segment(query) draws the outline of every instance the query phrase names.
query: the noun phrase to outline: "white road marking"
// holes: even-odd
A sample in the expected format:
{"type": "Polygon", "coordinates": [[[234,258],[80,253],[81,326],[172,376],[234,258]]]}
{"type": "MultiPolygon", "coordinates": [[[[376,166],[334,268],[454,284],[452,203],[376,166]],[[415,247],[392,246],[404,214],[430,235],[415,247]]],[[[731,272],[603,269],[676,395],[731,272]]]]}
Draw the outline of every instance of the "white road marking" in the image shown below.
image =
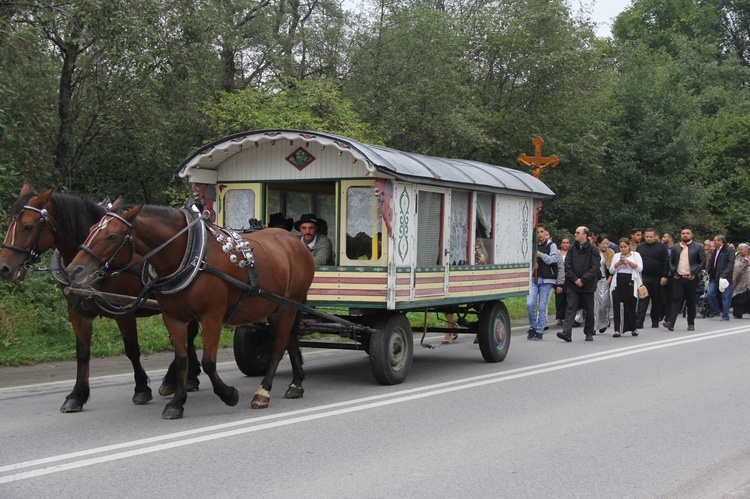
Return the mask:
{"type": "Polygon", "coordinates": [[[743,326],[626,347],[504,371],[402,390],[393,393],[383,394],[314,407],[236,421],[164,435],[12,464],[0,467],[0,473],[11,473],[0,478],[0,484],[9,483],[68,470],[75,469],[213,440],[357,412],[420,399],[466,389],[518,379],[665,348],[749,332],[748,326],[743,326]],[[17,471],[53,463],[63,463],[23,472],[17,471]],[[105,454],[97,457],[88,457],[96,454],[105,454]]]}

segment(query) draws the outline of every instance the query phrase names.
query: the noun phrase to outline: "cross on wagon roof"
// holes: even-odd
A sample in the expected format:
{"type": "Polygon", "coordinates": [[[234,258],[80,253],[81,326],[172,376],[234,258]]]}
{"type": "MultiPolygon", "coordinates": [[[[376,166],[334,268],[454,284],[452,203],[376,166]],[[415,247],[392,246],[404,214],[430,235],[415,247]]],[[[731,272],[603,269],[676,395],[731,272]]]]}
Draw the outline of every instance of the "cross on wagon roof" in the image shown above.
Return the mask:
{"type": "Polygon", "coordinates": [[[542,148],[544,141],[540,136],[536,136],[532,141],[535,148],[535,155],[531,157],[522,152],[517,158],[518,163],[531,168],[533,176],[538,179],[541,179],[542,171],[545,168],[550,167],[555,168],[559,163],[559,158],[555,155],[547,157],[542,157],[542,148]]]}

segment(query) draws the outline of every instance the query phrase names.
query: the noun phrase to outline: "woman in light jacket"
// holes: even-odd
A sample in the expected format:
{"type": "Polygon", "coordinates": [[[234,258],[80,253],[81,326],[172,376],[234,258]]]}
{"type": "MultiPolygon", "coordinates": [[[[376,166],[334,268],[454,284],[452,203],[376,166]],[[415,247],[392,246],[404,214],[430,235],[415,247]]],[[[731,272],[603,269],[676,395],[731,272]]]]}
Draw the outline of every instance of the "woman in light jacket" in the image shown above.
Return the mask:
{"type": "Polygon", "coordinates": [[[622,237],[618,242],[620,252],[615,254],[610,265],[610,271],[614,276],[611,282],[610,290],[612,295],[614,322],[614,332],[613,337],[620,337],[623,332],[631,331],[633,336],[638,336],[639,332],[636,327],[636,309],[638,297],[637,290],[641,283],[640,273],[643,269],[643,263],[639,253],[631,251],[630,240],[622,237]]]}

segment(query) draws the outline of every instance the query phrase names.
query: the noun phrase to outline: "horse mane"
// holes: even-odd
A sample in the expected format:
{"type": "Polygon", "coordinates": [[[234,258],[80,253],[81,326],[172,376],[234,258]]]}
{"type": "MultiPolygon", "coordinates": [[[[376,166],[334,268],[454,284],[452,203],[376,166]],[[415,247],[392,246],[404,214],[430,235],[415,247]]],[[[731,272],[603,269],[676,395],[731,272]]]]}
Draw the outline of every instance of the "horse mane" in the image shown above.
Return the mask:
{"type": "Polygon", "coordinates": [[[50,202],[54,207],[54,217],[60,227],[76,241],[84,241],[88,235],[90,227],[101,219],[107,210],[104,207],[85,197],[80,197],[64,193],[60,193],[54,192],[50,198],[50,202]]]}

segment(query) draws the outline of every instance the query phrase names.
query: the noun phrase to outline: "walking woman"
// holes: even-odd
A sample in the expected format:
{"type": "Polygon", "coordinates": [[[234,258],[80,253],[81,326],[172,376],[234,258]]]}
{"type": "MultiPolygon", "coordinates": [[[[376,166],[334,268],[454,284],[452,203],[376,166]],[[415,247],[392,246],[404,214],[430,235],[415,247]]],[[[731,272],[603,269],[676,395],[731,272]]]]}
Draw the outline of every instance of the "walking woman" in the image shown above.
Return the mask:
{"type": "Polygon", "coordinates": [[[742,318],[743,314],[750,313],[750,246],[746,243],[740,243],[737,247],[734,266],[733,277],[733,293],[732,304],[733,316],[738,319],[742,318]]]}
{"type": "Polygon", "coordinates": [[[614,257],[614,251],[609,246],[609,240],[605,234],[601,234],[597,236],[596,243],[600,253],[600,263],[601,277],[598,282],[594,298],[595,328],[600,334],[604,333],[609,325],[610,299],[610,284],[613,276],[608,271],[614,257]]]}
{"type": "Polygon", "coordinates": [[[612,294],[614,322],[614,332],[613,337],[619,337],[627,331],[631,331],[633,336],[638,336],[639,332],[636,327],[637,287],[636,283],[640,283],[640,273],[643,268],[643,263],[639,253],[631,251],[630,239],[622,237],[618,242],[620,252],[614,255],[609,271],[614,275],[611,282],[610,290],[612,294]]]}

